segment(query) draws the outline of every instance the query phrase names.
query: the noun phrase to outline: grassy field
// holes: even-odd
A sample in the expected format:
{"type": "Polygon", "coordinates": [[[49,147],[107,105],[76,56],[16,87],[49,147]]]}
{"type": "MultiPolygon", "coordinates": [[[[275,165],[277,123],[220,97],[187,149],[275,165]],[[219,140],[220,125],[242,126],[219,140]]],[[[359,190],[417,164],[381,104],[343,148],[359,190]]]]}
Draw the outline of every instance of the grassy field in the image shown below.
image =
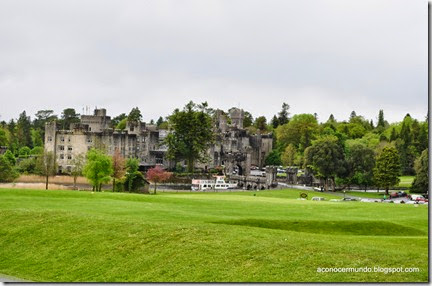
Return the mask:
{"type": "MultiPolygon", "coordinates": [[[[298,190],[214,193],[161,193],[157,195],[146,195],[115,193],[98,193],[71,191],[14,190],[0,189],[0,273],[32,281],[51,282],[148,282],[153,281],[198,282],[260,282],[264,281],[285,282],[305,281],[310,282],[424,282],[428,281],[428,206],[350,202],[325,202],[296,200],[300,194],[298,190]],[[418,267],[420,272],[404,273],[363,272],[345,273],[317,273],[317,267],[380,267],[384,268],[418,267]]],[[[341,198],[325,194],[318,194],[329,198],[341,198]]]]}
{"type": "Polygon", "coordinates": [[[400,180],[399,187],[403,187],[410,188],[414,179],[414,176],[400,176],[399,178],[400,180]]]}

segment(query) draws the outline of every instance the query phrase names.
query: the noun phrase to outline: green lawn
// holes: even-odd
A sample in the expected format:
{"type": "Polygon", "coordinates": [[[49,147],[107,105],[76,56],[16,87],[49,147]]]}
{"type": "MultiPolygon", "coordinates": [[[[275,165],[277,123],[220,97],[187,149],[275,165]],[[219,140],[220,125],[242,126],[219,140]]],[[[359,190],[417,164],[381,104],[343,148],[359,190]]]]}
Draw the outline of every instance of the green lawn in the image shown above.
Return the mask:
{"type": "MultiPolygon", "coordinates": [[[[161,193],[153,195],[67,191],[13,190],[0,189],[0,273],[32,281],[49,282],[145,282],[153,281],[199,282],[260,282],[264,281],[287,282],[397,282],[428,282],[428,206],[350,202],[304,201],[298,200],[299,190],[214,193],[161,193]],[[419,272],[385,274],[381,272],[327,273],[316,272],[318,267],[419,267],[419,272]]],[[[341,198],[335,196],[310,192],[310,196],[323,196],[329,198],[341,198]]]]}
{"type": "Polygon", "coordinates": [[[414,176],[400,176],[399,178],[400,180],[399,187],[403,187],[410,188],[414,179],[414,176]]]}

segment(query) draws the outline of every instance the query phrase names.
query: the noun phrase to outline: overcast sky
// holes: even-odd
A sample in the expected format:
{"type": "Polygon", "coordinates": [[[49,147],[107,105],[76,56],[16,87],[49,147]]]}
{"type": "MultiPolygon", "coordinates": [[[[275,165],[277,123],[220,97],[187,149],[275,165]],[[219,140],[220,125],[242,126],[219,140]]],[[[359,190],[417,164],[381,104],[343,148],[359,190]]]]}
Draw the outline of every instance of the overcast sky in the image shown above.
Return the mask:
{"type": "Polygon", "coordinates": [[[402,120],[406,112],[423,121],[427,113],[427,1],[413,0],[334,1],[330,0],[259,0],[196,0],[84,1],[0,0],[0,121],[15,118],[24,110],[33,117],[37,110],[52,109],[58,114],[65,108],[74,107],[81,114],[86,106],[106,108],[111,116],[129,112],[132,107],[139,106],[145,121],[170,114],[174,108],[182,107],[190,100],[197,102],[207,101],[211,107],[226,110],[234,106],[250,111],[254,117],[264,115],[269,119],[280,110],[284,101],[291,105],[290,114],[317,113],[320,121],[326,121],[332,112],[337,120],[347,120],[352,110],[376,122],[379,109],[384,109],[385,119],[391,122],[402,120]]]}

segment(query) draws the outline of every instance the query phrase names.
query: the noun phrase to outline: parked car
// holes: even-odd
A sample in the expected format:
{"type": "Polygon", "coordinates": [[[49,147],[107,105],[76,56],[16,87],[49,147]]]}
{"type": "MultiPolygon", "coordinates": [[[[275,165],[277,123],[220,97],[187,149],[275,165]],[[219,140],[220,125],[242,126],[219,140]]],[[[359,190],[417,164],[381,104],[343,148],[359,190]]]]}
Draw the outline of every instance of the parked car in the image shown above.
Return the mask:
{"type": "Polygon", "coordinates": [[[391,198],[395,198],[399,197],[397,192],[392,192],[390,195],[391,198]]]}
{"type": "Polygon", "coordinates": [[[398,194],[398,197],[406,197],[407,195],[407,193],[403,191],[400,191],[396,194],[398,194]]]}
{"type": "Polygon", "coordinates": [[[310,200],[315,201],[323,201],[326,199],[322,197],[314,197],[310,200]]]}
{"type": "Polygon", "coordinates": [[[409,198],[413,201],[420,201],[427,202],[429,201],[422,196],[423,195],[411,194],[409,198]]]}
{"type": "Polygon", "coordinates": [[[392,200],[387,199],[382,201],[384,203],[394,203],[394,201],[392,200]]]}

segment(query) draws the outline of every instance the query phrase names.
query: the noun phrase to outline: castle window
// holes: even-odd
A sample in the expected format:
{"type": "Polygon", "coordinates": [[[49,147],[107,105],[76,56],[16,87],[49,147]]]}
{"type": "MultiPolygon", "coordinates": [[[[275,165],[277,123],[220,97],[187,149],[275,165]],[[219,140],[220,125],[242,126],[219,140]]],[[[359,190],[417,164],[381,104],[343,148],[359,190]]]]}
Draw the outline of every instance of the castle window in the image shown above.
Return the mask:
{"type": "Polygon", "coordinates": [[[63,145],[59,145],[59,150],[62,151],[64,150],[64,146],[63,145]]]}
{"type": "Polygon", "coordinates": [[[60,154],[59,157],[60,159],[64,159],[64,154],[60,154]]]}
{"type": "Polygon", "coordinates": [[[63,142],[65,141],[65,139],[62,135],[62,137],[60,137],[60,141],[63,142]]]}
{"type": "Polygon", "coordinates": [[[71,142],[71,138],[69,136],[68,138],[68,142],[71,142]]]}
{"type": "Polygon", "coordinates": [[[68,151],[72,151],[72,146],[68,146],[68,151]]]}
{"type": "Polygon", "coordinates": [[[72,155],[70,154],[67,156],[68,160],[71,160],[72,159],[72,155]]]}
{"type": "Polygon", "coordinates": [[[87,143],[92,143],[92,138],[90,137],[87,138],[87,143]]]}
{"type": "Polygon", "coordinates": [[[67,166],[67,168],[66,168],[68,173],[71,173],[71,166],[67,166]]]}
{"type": "Polygon", "coordinates": [[[50,136],[48,136],[48,142],[52,142],[52,137],[50,136]]]}

